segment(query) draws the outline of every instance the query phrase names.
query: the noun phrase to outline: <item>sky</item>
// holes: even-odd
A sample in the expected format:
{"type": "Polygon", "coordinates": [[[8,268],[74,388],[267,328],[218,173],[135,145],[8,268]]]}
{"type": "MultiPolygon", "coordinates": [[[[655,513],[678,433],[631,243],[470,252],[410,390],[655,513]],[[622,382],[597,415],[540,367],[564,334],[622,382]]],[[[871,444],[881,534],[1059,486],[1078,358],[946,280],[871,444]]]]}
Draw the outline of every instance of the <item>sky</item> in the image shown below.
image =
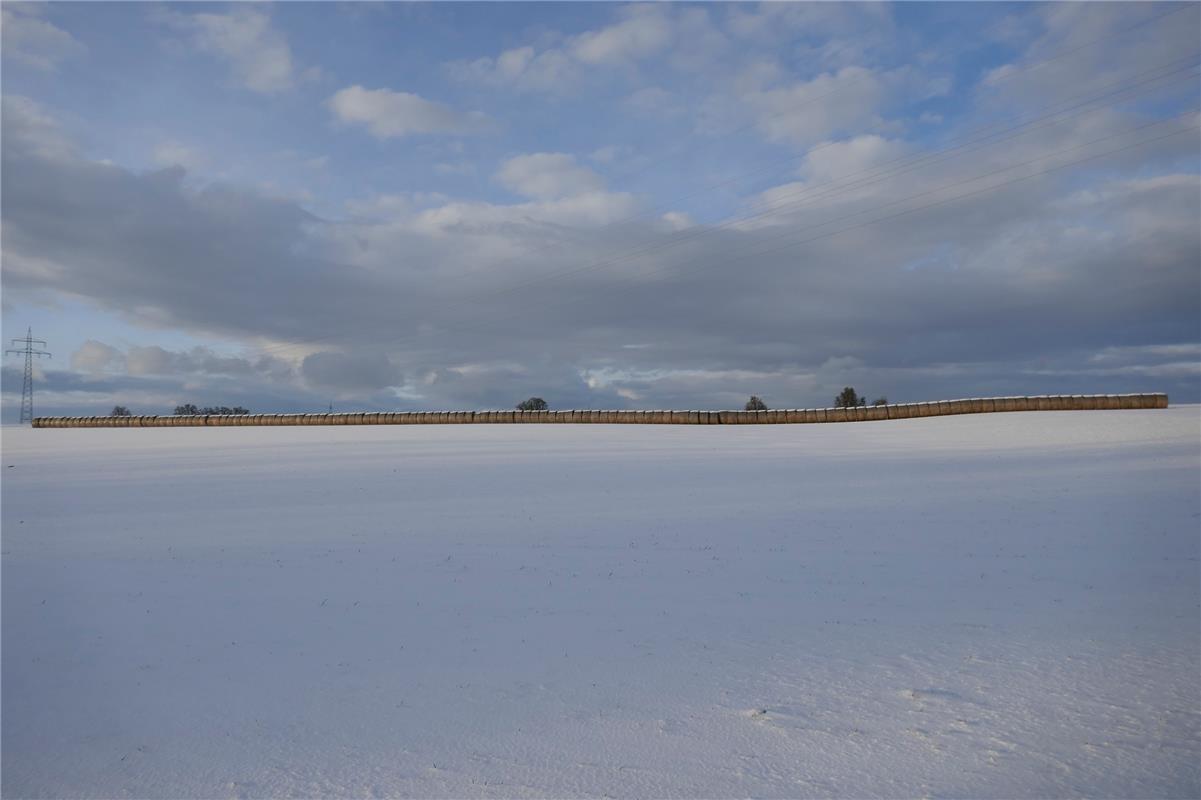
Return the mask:
{"type": "MultiPolygon", "coordinates": [[[[3,3],[0,285],[5,343],[31,329],[53,355],[36,363],[36,414],[169,413],[177,404],[242,405],[256,412],[507,407],[535,395],[557,408],[739,408],[752,393],[774,408],[829,406],[843,385],[898,402],[994,395],[1167,391],[1175,402],[1201,401],[1201,151],[1198,71],[1201,6],[1194,3],[633,4],[601,3],[271,4],[3,3]]],[[[3,421],[17,419],[22,359],[7,355],[3,371],[3,421]]]]}

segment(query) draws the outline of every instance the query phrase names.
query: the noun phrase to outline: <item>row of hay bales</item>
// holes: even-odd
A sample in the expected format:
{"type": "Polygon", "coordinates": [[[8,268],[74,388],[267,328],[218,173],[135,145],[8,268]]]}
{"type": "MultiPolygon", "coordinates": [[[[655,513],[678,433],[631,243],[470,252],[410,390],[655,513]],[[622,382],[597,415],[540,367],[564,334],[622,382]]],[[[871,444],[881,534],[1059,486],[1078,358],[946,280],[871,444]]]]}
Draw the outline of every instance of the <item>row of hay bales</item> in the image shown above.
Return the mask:
{"type": "Polygon", "coordinates": [[[382,412],[311,414],[294,414],[92,417],[41,417],[33,419],[33,428],[115,427],[271,426],[284,425],[351,425],[559,423],[592,424],[780,424],[867,421],[978,413],[1021,411],[1141,409],[1167,408],[1167,394],[1127,394],[1123,395],[1066,395],[969,399],[847,408],[793,409],[758,411],[641,411],[621,410],[382,412]]]}

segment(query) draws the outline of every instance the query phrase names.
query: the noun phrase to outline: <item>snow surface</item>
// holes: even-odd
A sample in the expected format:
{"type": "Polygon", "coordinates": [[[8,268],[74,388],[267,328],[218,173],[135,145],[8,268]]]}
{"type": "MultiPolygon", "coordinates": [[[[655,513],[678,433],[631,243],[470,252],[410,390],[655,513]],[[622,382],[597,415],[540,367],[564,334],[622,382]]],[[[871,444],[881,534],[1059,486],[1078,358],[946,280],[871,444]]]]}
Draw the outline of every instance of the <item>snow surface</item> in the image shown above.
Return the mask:
{"type": "Polygon", "coordinates": [[[5,797],[523,796],[1195,797],[1201,794],[1201,411],[1193,405],[1165,410],[1014,413],[819,426],[450,426],[3,431],[2,788],[5,797]]]}

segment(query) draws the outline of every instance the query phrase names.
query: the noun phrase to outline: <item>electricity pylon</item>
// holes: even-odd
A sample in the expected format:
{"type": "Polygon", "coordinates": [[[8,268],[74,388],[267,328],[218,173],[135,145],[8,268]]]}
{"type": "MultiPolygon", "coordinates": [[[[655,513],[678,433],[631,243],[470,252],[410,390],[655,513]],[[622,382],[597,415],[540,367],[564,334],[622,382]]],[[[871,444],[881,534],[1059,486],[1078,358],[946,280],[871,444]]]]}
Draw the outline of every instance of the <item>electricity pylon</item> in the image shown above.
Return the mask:
{"type": "Polygon", "coordinates": [[[26,338],[10,340],[13,345],[22,345],[23,349],[6,349],[5,354],[13,354],[24,355],[24,372],[20,423],[31,422],[33,418],[33,374],[32,365],[34,356],[43,357],[41,356],[52,357],[49,352],[34,348],[35,344],[45,347],[46,341],[33,339],[29,327],[26,338]]]}

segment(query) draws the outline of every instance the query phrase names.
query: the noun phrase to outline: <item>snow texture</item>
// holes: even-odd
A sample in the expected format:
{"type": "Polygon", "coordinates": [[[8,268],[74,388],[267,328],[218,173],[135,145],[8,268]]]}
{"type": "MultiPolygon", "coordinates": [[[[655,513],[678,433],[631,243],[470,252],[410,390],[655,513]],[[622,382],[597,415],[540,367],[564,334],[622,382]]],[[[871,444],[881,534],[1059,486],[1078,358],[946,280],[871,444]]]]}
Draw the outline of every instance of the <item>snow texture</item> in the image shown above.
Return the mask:
{"type": "Polygon", "coordinates": [[[1197,797],[1201,792],[1201,412],[1189,405],[1165,410],[996,414],[823,426],[433,426],[3,431],[3,791],[4,797],[448,797],[1197,797]]]}

